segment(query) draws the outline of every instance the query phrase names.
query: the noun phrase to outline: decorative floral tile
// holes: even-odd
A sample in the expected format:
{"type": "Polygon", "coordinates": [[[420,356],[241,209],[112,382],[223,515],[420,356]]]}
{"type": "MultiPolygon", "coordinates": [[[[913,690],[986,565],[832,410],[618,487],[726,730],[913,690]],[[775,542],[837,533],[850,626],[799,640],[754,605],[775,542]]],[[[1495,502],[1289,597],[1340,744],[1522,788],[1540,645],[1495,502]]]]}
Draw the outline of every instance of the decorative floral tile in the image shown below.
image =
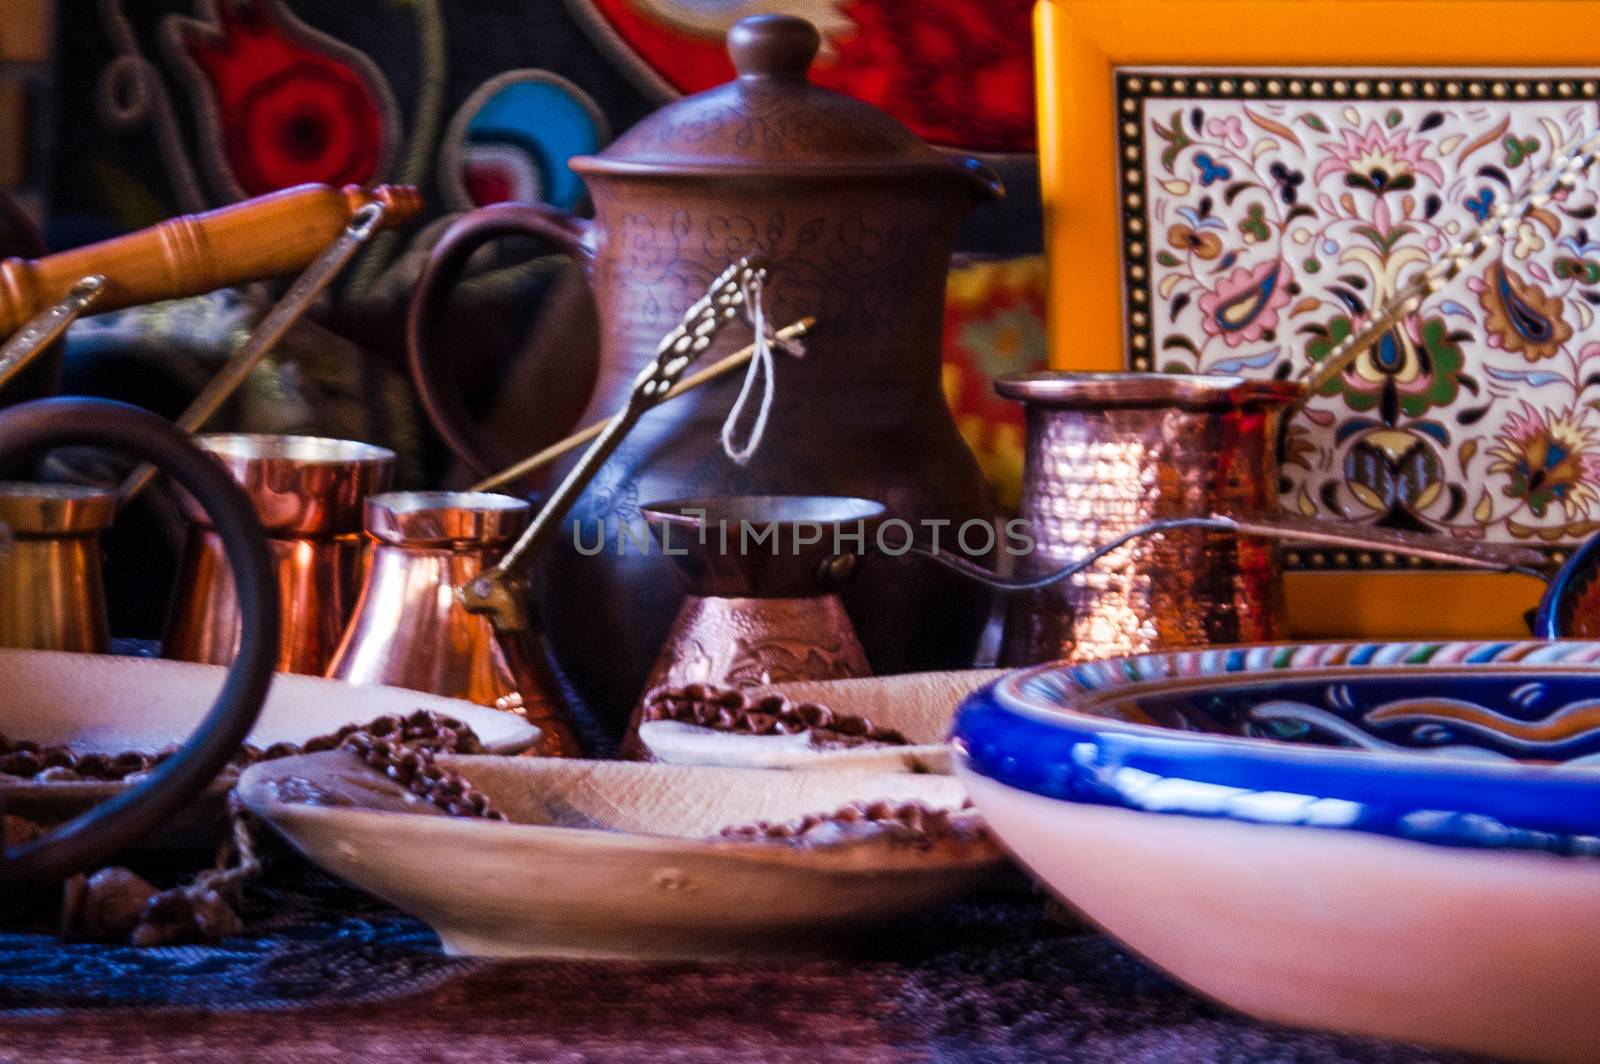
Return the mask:
{"type": "MultiPolygon", "coordinates": [[[[1303,373],[1444,248],[1528,184],[1558,152],[1600,130],[1600,83],[1579,77],[1407,72],[1121,71],[1118,75],[1128,347],[1130,368],[1285,378],[1303,373]]],[[[1535,543],[1557,552],[1600,527],[1600,226],[1592,178],[1524,220],[1514,237],[1431,298],[1312,400],[1289,424],[1281,445],[1283,504],[1291,510],[1501,542],[1535,543]]]]}

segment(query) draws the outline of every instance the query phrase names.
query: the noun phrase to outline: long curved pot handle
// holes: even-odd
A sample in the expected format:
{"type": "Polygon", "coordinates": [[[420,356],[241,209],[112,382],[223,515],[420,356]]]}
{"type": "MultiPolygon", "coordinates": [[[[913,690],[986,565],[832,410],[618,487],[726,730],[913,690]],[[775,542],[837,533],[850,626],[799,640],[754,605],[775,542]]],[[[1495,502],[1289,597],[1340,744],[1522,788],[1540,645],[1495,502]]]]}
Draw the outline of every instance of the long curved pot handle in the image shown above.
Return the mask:
{"type": "Polygon", "coordinates": [[[450,449],[480,478],[490,476],[514,459],[494,455],[481,432],[474,426],[459,393],[439,386],[436,368],[443,346],[439,331],[444,321],[448,296],[471,256],[487,241],[508,236],[526,235],[551,241],[576,261],[588,278],[594,255],[592,240],[596,224],[559,209],[536,203],[502,203],[474,210],[452,223],[435,246],[413,292],[407,315],[406,332],[410,373],[425,414],[450,449]]]}
{"type": "Polygon", "coordinates": [[[1280,541],[1295,541],[1354,550],[1377,550],[1471,569],[1520,574],[1546,580],[1545,559],[1537,550],[1511,545],[1456,541],[1442,535],[1372,528],[1355,522],[1304,518],[1291,515],[1241,516],[1214,514],[1206,516],[1180,517],[1151,521],[1114,538],[1074,562],[1032,578],[1005,578],[957,554],[910,545],[910,551],[1001,593],[1016,593],[1040,590],[1089,569],[1106,556],[1134,540],[1161,533],[1190,529],[1222,531],[1280,541]]]}
{"type": "Polygon", "coordinates": [[[237,751],[254,724],[274,675],[279,629],[277,588],[264,534],[247,497],[221,466],[166,420],[134,406],[101,399],[57,398],[25,403],[0,412],[0,462],[61,445],[90,445],[117,449],[158,466],[182,485],[200,503],[222,541],[234,576],[242,621],[241,648],[211,709],[179,752],[155,769],[145,781],[34,841],[5,849],[0,860],[0,882],[47,883],[98,865],[163,822],[211,781],[237,751]]]}

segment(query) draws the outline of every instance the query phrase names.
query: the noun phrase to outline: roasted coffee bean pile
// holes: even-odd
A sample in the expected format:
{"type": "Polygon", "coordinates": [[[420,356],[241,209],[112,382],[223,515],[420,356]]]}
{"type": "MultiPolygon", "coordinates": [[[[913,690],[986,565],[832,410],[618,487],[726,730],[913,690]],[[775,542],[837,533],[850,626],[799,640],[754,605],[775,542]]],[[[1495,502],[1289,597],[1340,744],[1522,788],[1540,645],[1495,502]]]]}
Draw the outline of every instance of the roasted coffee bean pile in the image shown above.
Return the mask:
{"type": "MultiPolygon", "coordinates": [[[[228,797],[232,831],[231,861],[202,872],[189,885],[161,890],[127,868],[111,867],[64,882],[59,925],[64,938],[151,946],[213,940],[242,932],[243,926],[236,913],[240,888],[261,871],[248,818],[234,792],[228,797]]],[[[442,768],[433,761],[435,753],[481,754],[485,748],[470,727],[455,718],[420,709],[407,716],[383,716],[362,725],[349,725],[301,744],[280,743],[261,749],[246,745],[229,765],[233,774],[251,764],[320,751],[347,748],[362,761],[452,815],[505,819],[458,774],[442,768]]],[[[173,755],[175,750],[114,755],[78,754],[66,748],[0,738],[0,772],[38,782],[99,780],[129,782],[173,755]]],[[[44,829],[22,818],[5,816],[3,823],[5,845],[17,845],[40,837],[44,829]]]]}
{"type": "Polygon", "coordinates": [[[763,821],[725,828],[720,833],[723,838],[746,841],[765,840],[804,841],[807,834],[825,826],[876,825],[893,829],[893,839],[925,848],[943,840],[973,842],[985,836],[982,823],[974,810],[965,807],[957,811],[930,808],[918,802],[896,804],[887,800],[855,802],[828,814],[809,814],[792,821],[777,823],[763,821]]]}
{"type": "Polygon", "coordinates": [[[683,686],[658,688],[646,695],[642,718],[647,721],[678,721],[726,731],[757,735],[789,734],[808,731],[821,741],[852,745],[865,744],[908,745],[908,740],[898,731],[879,727],[863,717],[837,713],[815,702],[794,703],[779,694],[757,695],[698,683],[683,686]]]}
{"type": "Polygon", "coordinates": [[[59,932],[64,939],[120,943],[141,947],[212,941],[245,931],[236,909],[242,900],[242,887],[262,870],[249,820],[234,793],[229,796],[233,861],[202,872],[188,885],[162,890],[128,868],[117,866],[103,868],[90,875],[72,875],[63,884],[59,918],[59,932]]]}
{"type": "Polygon", "coordinates": [[[405,717],[382,716],[364,725],[346,725],[333,734],[312,738],[297,752],[312,753],[341,746],[348,737],[361,734],[380,740],[434,753],[481,754],[486,752],[482,742],[468,725],[454,718],[428,710],[418,710],[405,717]]]}
{"type": "MultiPolygon", "coordinates": [[[[438,752],[470,754],[483,753],[483,744],[467,725],[457,719],[428,710],[418,710],[404,717],[387,715],[359,725],[347,725],[330,734],[314,737],[303,744],[277,743],[262,749],[246,744],[228,765],[235,773],[254,763],[338,748],[351,736],[359,734],[412,748],[438,752]]],[[[154,753],[128,752],[112,755],[75,753],[66,746],[45,746],[26,740],[10,740],[0,734],[0,774],[43,782],[128,780],[161,764],[177,752],[176,745],[154,753]]]]}
{"type": "Polygon", "coordinates": [[[111,756],[99,754],[74,754],[69,748],[58,746],[43,747],[30,741],[11,741],[0,733],[0,774],[45,782],[59,782],[89,780],[117,781],[154,767],[175,753],[176,746],[152,755],[130,752],[111,756]]]}
{"type": "Polygon", "coordinates": [[[365,764],[453,816],[470,816],[503,821],[507,817],[492,808],[486,795],[472,786],[462,775],[439,766],[434,759],[433,750],[357,731],[344,739],[340,746],[355,753],[365,764]]]}

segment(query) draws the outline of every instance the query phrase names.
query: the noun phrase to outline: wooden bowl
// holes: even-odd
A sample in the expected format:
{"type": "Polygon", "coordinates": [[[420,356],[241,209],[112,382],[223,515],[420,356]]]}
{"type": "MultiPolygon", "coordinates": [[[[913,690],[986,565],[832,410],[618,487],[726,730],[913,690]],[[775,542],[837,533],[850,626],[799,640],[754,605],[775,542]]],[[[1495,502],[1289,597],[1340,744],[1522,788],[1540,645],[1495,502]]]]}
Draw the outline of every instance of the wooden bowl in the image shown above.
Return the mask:
{"type": "Polygon", "coordinates": [[[1004,861],[969,809],[954,817],[961,829],[918,841],[899,824],[833,823],[794,838],[724,838],[722,828],[831,813],[854,801],[908,803],[957,813],[966,795],[954,778],[893,773],[799,773],[538,758],[440,756],[439,764],[459,772],[511,821],[448,816],[345,753],[336,751],[251,766],[242,776],[238,790],[247,807],[323,868],[426,920],[455,955],[723,959],[818,954],[837,949],[862,927],[955,898],[991,877],[1004,861]]]}

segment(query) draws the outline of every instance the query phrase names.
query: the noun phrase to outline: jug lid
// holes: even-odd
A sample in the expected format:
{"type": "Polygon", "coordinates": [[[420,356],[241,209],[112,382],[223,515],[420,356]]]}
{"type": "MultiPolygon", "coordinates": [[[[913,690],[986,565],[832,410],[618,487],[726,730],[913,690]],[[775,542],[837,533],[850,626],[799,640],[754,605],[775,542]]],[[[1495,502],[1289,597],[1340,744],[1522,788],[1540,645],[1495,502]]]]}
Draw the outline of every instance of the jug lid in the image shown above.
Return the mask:
{"type": "Polygon", "coordinates": [[[898,120],[874,106],[812,83],[807,75],[822,39],[811,22],[797,16],[769,14],[745,17],[728,29],[727,48],[738,75],[735,80],[674,102],[643,119],[598,155],[572,158],[571,169],[583,175],[602,174],[701,177],[771,175],[815,177],[891,176],[941,173],[969,178],[983,195],[1001,196],[999,181],[980,161],[952,156],[929,145],[898,120]]]}

